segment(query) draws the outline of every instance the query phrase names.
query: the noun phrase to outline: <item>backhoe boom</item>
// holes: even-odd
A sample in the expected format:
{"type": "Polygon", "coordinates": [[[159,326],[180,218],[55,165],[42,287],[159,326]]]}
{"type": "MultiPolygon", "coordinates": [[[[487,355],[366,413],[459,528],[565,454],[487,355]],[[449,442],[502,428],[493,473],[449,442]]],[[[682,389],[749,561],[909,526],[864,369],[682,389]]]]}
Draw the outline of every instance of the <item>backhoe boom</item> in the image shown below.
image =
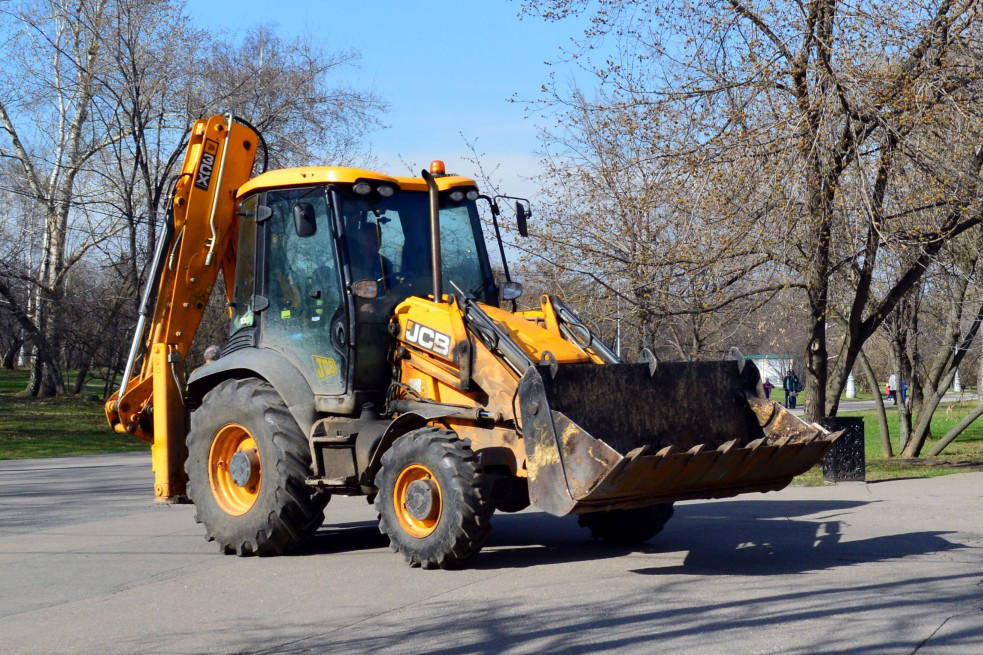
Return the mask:
{"type": "MultiPolygon", "coordinates": [[[[183,459],[186,423],[183,393],[183,366],[221,268],[227,281],[234,278],[237,219],[234,213],[235,192],[251,175],[259,139],[258,132],[229,116],[217,116],[194,123],[182,168],[175,182],[167,217],[143,295],[138,323],[119,391],[106,404],[108,422],[116,432],[128,433],[152,444],[156,497],[162,501],[184,495],[183,459]]],[[[227,293],[232,294],[231,284],[227,284],[227,293]]]]}

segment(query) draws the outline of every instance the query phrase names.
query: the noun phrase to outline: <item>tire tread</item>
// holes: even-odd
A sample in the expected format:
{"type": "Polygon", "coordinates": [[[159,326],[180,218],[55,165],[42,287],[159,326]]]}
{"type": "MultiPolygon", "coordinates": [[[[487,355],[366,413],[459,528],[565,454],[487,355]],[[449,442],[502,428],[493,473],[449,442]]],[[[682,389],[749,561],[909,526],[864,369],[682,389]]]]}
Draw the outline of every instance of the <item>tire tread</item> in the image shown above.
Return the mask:
{"type": "Polygon", "coordinates": [[[425,568],[454,568],[476,554],[482,547],[491,530],[491,515],[495,509],[491,501],[491,479],[477,467],[478,458],[470,447],[470,441],[457,438],[452,432],[439,428],[429,427],[412,431],[400,437],[382,457],[382,466],[375,477],[380,491],[375,502],[379,517],[380,532],[389,536],[391,550],[401,552],[409,565],[425,568]],[[436,543],[436,548],[409,548],[401,537],[405,534],[398,522],[387,506],[391,499],[390,491],[381,487],[388,482],[391,469],[394,483],[399,459],[408,453],[423,452],[427,449],[437,450],[436,461],[452,472],[450,482],[442,492],[445,498],[443,507],[453,509],[453,515],[443,514],[441,520],[448,520],[446,538],[436,543]]]}
{"type": "MultiPolygon", "coordinates": [[[[284,554],[313,534],[324,520],[323,509],[330,496],[313,494],[302,485],[310,472],[310,455],[307,442],[280,396],[266,381],[256,378],[225,380],[207,393],[196,413],[231,406],[244,409],[262,407],[262,421],[270,426],[269,445],[274,454],[273,462],[267,462],[268,456],[263,457],[264,468],[273,465],[281,485],[272,496],[274,503],[264,514],[260,529],[252,534],[238,534],[229,524],[239,518],[227,515],[214,503],[208,481],[207,456],[201,471],[190,456],[185,465],[189,480],[188,496],[196,506],[195,520],[205,524],[207,541],[217,541],[221,552],[243,556],[284,554]]],[[[196,446],[208,448],[215,435],[196,431],[194,420],[188,436],[189,454],[196,446]],[[202,439],[208,444],[197,444],[202,439]]]]}

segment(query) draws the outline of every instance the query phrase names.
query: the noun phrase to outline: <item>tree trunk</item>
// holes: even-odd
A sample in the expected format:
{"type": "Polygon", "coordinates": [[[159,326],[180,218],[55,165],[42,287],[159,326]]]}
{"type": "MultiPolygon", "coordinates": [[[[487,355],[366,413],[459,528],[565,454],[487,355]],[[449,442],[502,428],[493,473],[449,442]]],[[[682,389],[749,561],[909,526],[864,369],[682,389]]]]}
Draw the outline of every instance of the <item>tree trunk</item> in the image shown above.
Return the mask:
{"type": "Polygon", "coordinates": [[[911,441],[912,433],[912,418],[907,404],[901,400],[900,387],[901,381],[907,371],[903,360],[904,356],[899,347],[892,347],[893,354],[895,375],[898,381],[898,389],[893,390],[894,395],[897,402],[897,412],[899,427],[899,450],[902,456],[912,456],[906,452],[911,441]]]}
{"type": "Polygon", "coordinates": [[[30,374],[27,385],[20,395],[28,397],[37,397],[41,387],[43,368],[37,345],[32,346],[32,354],[30,358],[30,374]]]}
{"type": "Polygon", "coordinates": [[[977,396],[980,402],[983,403],[983,352],[978,359],[978,363],[977,384],[976,388],[977,396]]]}
{"type": "Polygon", "coordinates": [[[80,394],[83,388],[90,369],[91,357],[90,357],[81,365],[75,379],[73,387],[72,394],[76,396],[80,394]]]}
{"type": "Polygon", "coordinates": [[[978,361],[977,388],[977,393],[979,400],[977,407],[966,417],[951,429],[929,452],[929,456],[935,457],[941,454],[948,445],[953,441],[975,421],[983,415],[983,355],[978,361]]]}
{"type": "Polygon", "coordinates": [[[8,349],[3,359],[3,368],[7,370],[15,370],[15,361],[20,350],[24,342],[21,338],[15,338],[11,345],[8,349]]]}
{"type": "Polygon", "coordinates": [[[974,341],[983,321],[983,304],[978,310],[970,327],[960,341],[958,334],[962,316],[963,299],[965,295],[965,282],[962,282],[962,292],[953,298],[953,304],[959,306],[950,308],[949,323],[946,336],[937,354],[925,385],[925,396],[917,399],[912,394],[913,408],[915,400],[921,401],[917,404],[919,420],[906,454],[915,458],[919,455],[927,439],[931,438],[931,421],[946,392],[952,384],[958,368],[974,341]]]}
{"type": "Polygon", "coordinates": [[[43,397],[51,397],[65,392],[64,382],[59,361],[61,359],[62,341],[63,336],[61,326],[60,314],[57,301],[50,297],[45,297],[42,301],[42,311],[45,315],[43,331],[48,347],[48,355],[42,365],[42,371],[41,382],[36,395],[43,397]]]}
{"type": "Polygon", "coordinates": [[[805,406],[804,415],[806,422],[817,422],[824,418],[826,407],[826,387],[828,362],[825,336],[826,332],[826,326],[825,317],[818,317],[814,315],[807,354],[807,363],[806,390],[808,394],[805,406]]]}
{"type": "Polygon", "coordinates": [[[929,452],[929,456],[935,457],[941,454],[945,448],[976,420],[983,415],[983,401],[977,405],[971,413],[951,429],[929,452]]]}
{"type": "MultiPolygon", "coordinates": [[[[936,390],[933,390],[922,398],[922,402],[918,406],[918,422],[913,432],[912,437],[902,455],[906,457],[915,457],[919,456],[926,440],[930,435],[931,422],[937,409],[941,402],[946,390],[954,378],[955,369],[951,369],[936,390]]],[[[912,398],[912,407],[914,407],[914,398],[912,398]]]]}
{"type": "Polygon", "coordinates": [[[808,218],[816,223],[813,241],[814,253],[806,278],[806,282],[811,322],[806,355],[807,374],[806,389],[808,394],[803,415],[808,422],[819,422],[826,413],[826,390],[828,379],[827,320],[829,310],[829,293],[832,203],[835,191],[828,174],[824,172],[822,163],[813,156],[813,164],[807,176],[806,185],[808,189],[808,218]]]}
{"type": "MultiPolygon", "coordinates": [[[[22,344],[17,354],[17,358],[16,367],[23,369],[28,367],[30,360],[30,352],[29,350],[30,344],[27,338],[25,329],[21,328],[19,332],[19,339],[21,339],[22,344]]],[[[27,314],[31,314],[29,310],[27,314]]]]}
{"type": "Polygon", "coordinates": [[[883,455],[887,458],[893,457],[893,448],[890,440],[889,425],[886,413],[886,409],[881,394],[881,390],[872,367],[865,353],[862,350],[858,358],[872,392],[876,407],[883,455]]]}

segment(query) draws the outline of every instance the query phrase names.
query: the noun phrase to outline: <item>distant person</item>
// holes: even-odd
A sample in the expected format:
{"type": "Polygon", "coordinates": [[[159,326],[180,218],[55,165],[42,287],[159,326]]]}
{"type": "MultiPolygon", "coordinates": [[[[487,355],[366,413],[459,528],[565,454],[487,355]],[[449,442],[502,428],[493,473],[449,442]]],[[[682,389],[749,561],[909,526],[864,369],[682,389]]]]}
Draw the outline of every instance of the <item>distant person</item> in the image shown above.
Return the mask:
{"type": "Polygon", "coordinates": [[[891,398],[891,392],[890,385],[889,383],[885,383],[885,394],[887,399],[890,400],[891,398]]]}
{"type": "Polygon", "coordinates": [[[901,400],[902,404],[905,404],[906,402],[907,385],[905,380],[903,377],[901,380],[900,388],[901,400]]]}
{"type": "Polygon", "coordinates": [[[789,409],[795,409],[797,405],[797,394],[801,389],[798,378],[794,371],[791,374],[791,380],[789,386],[788,396],[790,401],[789,409]]]}
{"type": "Polygon", "coordinates": [[[796,408],[797,394],[801,389],[798,376],[792,369],[787,374],[783,380],[783,388],[785,395],[785,406],[790,409],[796,408]]]}
{"type": "Polygon", "coordinates": [[[770,400],[770,396],[771,392],[774,387],[770,382],[770,380],[766,378],[763,384],[763,388],[766,398],[766,399],[770,400]]]}
{"type": "Polygon", "coordinates": [[[897,405],[897,394],[898,388],[896,375],[892,373],[889,377],[888,384],[888,394],[894,405],[897,405]]]}
{"type": "Polygon", "coordinates": [[[219,346],[212,344],[207,347],[204,352],[204,359],[206,364],[211,363],[218,360],[221,356],[221,350],[219,346]]]}

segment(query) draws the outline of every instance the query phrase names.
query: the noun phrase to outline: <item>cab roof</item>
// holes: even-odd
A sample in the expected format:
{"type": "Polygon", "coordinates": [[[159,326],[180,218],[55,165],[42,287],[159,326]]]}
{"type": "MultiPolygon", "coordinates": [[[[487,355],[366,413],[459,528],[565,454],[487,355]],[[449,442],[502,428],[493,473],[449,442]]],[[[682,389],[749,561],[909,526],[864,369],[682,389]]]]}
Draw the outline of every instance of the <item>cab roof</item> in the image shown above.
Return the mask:
{"type": "MultiPolygon", "coordinates": [[[[268,171],[249,180],[237,190],[237,198],[258,190],[330,183],[351,184],[361,180],[391,183],[401,190],[420,191],[427,191],[426,181],[421,177],[392,177],[377,172],[348,167],[297,167],[268,171]]],[[[476,183],[472,179],[460,176],[450,175],[435,178],[439,190],[462,186],[475,187],[476,183]]]]}

